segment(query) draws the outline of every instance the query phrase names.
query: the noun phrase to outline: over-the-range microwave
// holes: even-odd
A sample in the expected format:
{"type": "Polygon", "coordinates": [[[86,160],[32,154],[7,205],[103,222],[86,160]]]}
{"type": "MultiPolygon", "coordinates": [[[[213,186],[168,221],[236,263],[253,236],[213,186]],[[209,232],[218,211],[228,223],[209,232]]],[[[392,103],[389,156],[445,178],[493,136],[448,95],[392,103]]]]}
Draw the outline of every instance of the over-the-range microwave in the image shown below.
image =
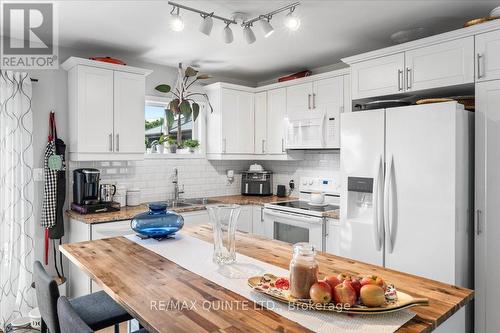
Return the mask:
{"type": "Polygon", "coordinates": [[[293,119],[286,119],[287,130],[285,144],[285,148],[290,149],[316,149],[335,148],[333,145],[336,132],[338,130],[338,119],[334,118],[328,118],[326,113],[307,116],[306,115],[293,119]]]}

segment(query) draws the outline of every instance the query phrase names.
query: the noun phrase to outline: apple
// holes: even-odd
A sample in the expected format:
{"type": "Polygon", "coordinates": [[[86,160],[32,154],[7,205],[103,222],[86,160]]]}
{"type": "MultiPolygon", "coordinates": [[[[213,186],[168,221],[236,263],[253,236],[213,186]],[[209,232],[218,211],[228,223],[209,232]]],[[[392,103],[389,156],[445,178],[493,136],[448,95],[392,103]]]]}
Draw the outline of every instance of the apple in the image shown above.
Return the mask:
{"type": "Polygon", "coordinates": [[[361,285],[360,279],[355,277],[352,277],[350,282],[351,282],[352,287],[355,289],[357,297],[359,298],[360,294],[360,290],[362,286],[361,285]]]}
{"type": "Polygon", "coordinates": [[[333,298],[333,293],[334,289],[337,285],[341,283],[337,277],[335,276],[328,276],[323,280],[326,282],[330,285],[332,292],[332,300],[333,298]]]}
{"type": "Polygon", "coordinates": [[[310,291],[310,297],[314,303],[322,303],[320,304],[328,303],[331,301],[332,297],[332,293],[330,285],[327,282],[323,281],[318,281],[311,286],[310,291]]]}
{"type": "Polygon", "coordinates": [[[345,280],[350,280],[351,276],[349,274],[345,273],[340,273],[339,275],[338,273],[337,279],[341,282],[343,282],[345,280]]]}
{"type": "Polygon", "coordinates": [[[384,280],[380,277],[375,275],[372,275],[362,278],[361,282],[361,286],[368,285],[370,284],[377,285],[385,289],[385,285],[384,280]]]}
{"type": "Polygon", "coordinates": [[[352,286],[349,280],[346,280],[340,284],[337,285],[334,289],[334,300],[336,304],[348,304],[352,306],[356,304],[357,298],[355,289],[352,286]]]}
{"type": "Polygon", "coordinates": [[[367,284],[362,286],[360,292],[360,296],[361,302],[365,305],[369,307],[378,307],[384,304],[386,300],[385,299],[385,294],[384,290],[381,286],[374,284],[367,284]]]}

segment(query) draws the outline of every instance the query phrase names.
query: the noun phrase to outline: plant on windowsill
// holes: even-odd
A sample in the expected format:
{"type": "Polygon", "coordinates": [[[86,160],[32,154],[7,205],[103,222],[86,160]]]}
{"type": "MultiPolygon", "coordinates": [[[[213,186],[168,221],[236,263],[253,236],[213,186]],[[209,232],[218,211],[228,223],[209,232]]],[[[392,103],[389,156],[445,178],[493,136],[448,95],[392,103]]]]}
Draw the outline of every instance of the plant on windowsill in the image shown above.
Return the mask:
{"type": "Polygon", "coordinates": [[[184,123],[187,123],[191,117],[195,122],[199,114],[200,108],[199,104],[194,101],[193,97],[197,96],[201,96],[205,98],[210,108],[211,112],[213,112],[213,108],[207,95],[208,94],[190,91],[189,88],[193,86],[193,84],[200,80],[204,80],[210,78],[210,76],[203,74],[198,75],[198,71],[188,66],[183,72],[182,63],[179,63],[178,72],[178,76],[175,90],[172,90],[170,85],[165,84],[161,84],[155,87],[156,90],[164,94],[171,93],[174,97],[169,104],[169,108],[165,110],[166,114],[167,124],[168,129],[170,130],[175,120],[175,114],[177,114],[177,144],[180,148],[182,144],[182,133],[181,129],[182,123],[181,114],[184,119],[184,123]]]}
{"type": "Polygon", "coordinates": [[[158,140],[158,144],[159,143],[157,147],[158,151],[158,153],[162,154],[164,153],[165,145],[164,145],[167,139],[165,135],[163,134],[161,134],[158,140]]]}
{"type": "Polygon", "coordinates": [[[191,153],[194,153],[195,151],[200,145],[199,141],[194,139],[189,139],[191,140],[185,140],[183,143],[184,147],[187,147],[191,153]]]}
{"type": "Polygon", "coordinates": [[[177,141],[175,137],[171,136],[167,137],[167,142],[169,147],[170,153],[176,153],[177,149],[177,141]]]}

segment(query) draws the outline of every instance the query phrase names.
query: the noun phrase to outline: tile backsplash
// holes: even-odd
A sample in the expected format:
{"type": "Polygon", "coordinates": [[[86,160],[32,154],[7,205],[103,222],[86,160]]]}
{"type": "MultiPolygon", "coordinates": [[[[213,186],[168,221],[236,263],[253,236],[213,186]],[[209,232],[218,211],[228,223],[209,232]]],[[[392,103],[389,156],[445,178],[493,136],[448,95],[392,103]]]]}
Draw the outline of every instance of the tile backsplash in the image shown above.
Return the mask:
{"type": "MultiPolygon", "coordinates": [[[[70,162],[70,172],[77,168],[89,167],[101,170],[101,183],[114,183],[129,188],[140,188],[143,202],[164,200],[172,198],[174,188],[172,182],[173,170],[176,166],[179,171],[179,183],[184,186],[184,197],[202,197],[240,194],[241,176],[239,172],[246,170],[253,161],[211,161],[204,159],[147,159],[140,161],[75,162],[70,162]],[[234,181],[230,183],[227,179],[226,172],[231,169],[235,171],[234,181]]],[[[304,160],[298,161],[258,161],[265,169],[273,171],[273,189],[276,190],[276,184],[283,184],[288,185],[289,180],[294,179],[297,185],[301,176],[335,177],[338,173],[340,162],[338,151],[309,151],[304,154],[304,160]]]]}

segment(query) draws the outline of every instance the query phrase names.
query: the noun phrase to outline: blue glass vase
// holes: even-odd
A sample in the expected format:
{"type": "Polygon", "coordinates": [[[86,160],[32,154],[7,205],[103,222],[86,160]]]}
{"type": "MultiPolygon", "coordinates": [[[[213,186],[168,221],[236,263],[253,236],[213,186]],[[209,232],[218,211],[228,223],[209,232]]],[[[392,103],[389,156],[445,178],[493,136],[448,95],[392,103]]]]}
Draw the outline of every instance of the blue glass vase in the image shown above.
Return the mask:
{"type": "Polygon", "coordinates": [[[145,212],[137,215],[131,220],[131,228],[140,235],[151,238],[160,239],[165,238],[173,234],[182,228],[184,224],[184,220],[183,217],[172,211],[167,211],[167,203],[153,203],[149,204],[149,212],[145,212]]]}

